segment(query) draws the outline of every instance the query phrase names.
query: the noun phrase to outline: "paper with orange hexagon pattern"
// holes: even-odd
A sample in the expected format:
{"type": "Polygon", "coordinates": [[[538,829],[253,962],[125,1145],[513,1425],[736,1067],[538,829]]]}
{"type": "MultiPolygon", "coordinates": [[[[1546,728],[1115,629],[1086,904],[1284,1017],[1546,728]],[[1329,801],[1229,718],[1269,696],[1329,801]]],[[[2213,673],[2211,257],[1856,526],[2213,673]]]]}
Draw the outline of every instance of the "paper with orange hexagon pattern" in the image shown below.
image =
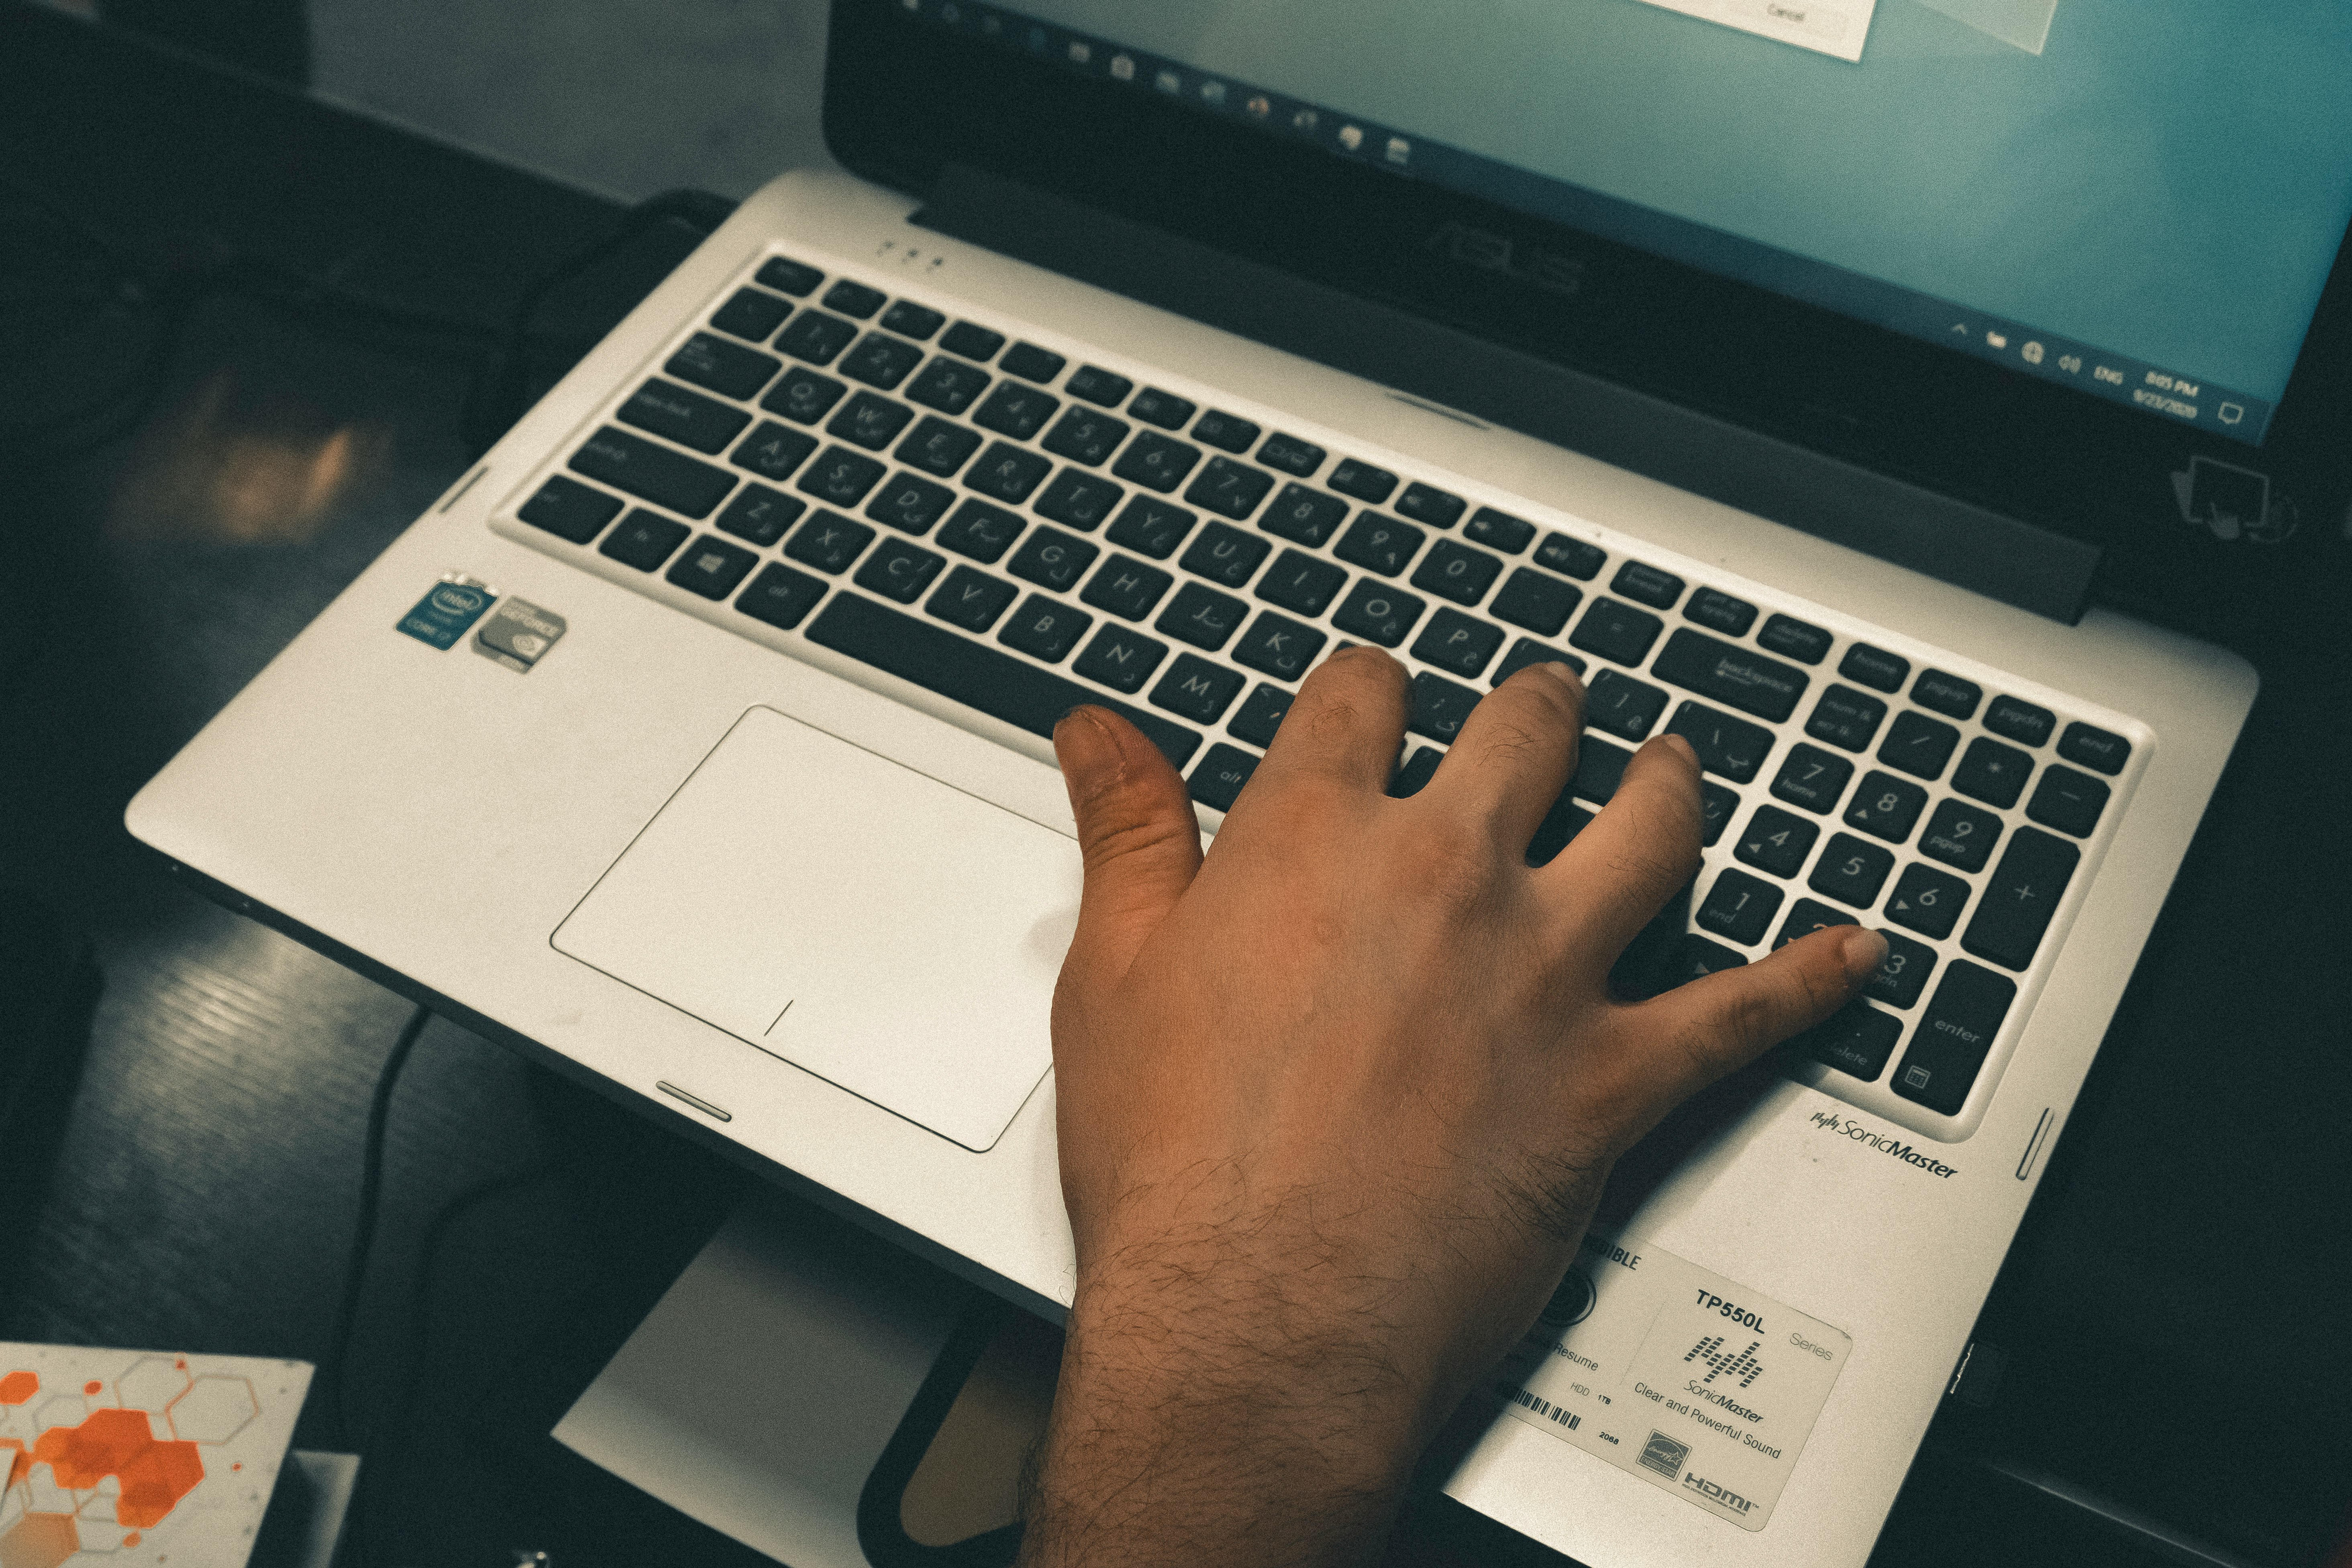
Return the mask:
{"type": "Polygon", "coordinates": [[[313,1373],[308,1363],[247,1358],[0,1342],[0,1462],[7,1472],[0,1500],[0,1568],[245,1568],[313,1373]]]}

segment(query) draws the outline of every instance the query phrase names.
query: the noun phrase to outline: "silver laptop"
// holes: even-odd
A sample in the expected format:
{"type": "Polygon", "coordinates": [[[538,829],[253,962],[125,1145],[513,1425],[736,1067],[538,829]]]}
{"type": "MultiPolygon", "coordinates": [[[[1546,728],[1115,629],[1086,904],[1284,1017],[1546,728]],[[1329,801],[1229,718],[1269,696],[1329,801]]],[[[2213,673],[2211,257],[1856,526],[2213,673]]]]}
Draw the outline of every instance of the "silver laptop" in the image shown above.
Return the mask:
{"type": "Polygon", "coordinates": [[[1350,641],[1391,648],[1415,683],[1397,793],[1423,783],[1478,695],[1531,658],[1572,658],[1592,692],[1581,766],[1530,854],[1552,854],[1610,795],[1631,747],[1664,729],[1689,737],[1706,764],[1705,868],[1619,971],[1636,993],[1748,961],[1822,922],[1868,921],[1893,951],[1862,1003],[1789,1049],[1776,1072],[1640,1158],[1536,1332],[1495,1375],[1444,1485],[1455,1498],[1594,1567],[1862,1563],[1905,1477],[2254,695],[2245,664],[2162,626],[2181,593],[2226,591],[2227,562],[2182,575],[2184,541],[2253,540],[2292,525],[2284,491],[2332,395],[2292,377],[2352,200],[2294,153],[2352,110],[2302,89],[2352,61],[2344,21],[2296,37],[2147,0],[1563,0],[1531,7],[1282,6],[836,0],[826,123],[847,174],[788,173],[755,195],[136,797],[131,828],[219,895],[1049,1315],[1070,1300],[1073,1256],[1057,1191],[1046,1006],[1080,885],[1049,729],[1081,700],[1125,712],[1184,770],[1213,836],[1316,660],[1350,641]],[[2209,142],[2210,72],[2248,79],[2224,157],[2209,142]]]}

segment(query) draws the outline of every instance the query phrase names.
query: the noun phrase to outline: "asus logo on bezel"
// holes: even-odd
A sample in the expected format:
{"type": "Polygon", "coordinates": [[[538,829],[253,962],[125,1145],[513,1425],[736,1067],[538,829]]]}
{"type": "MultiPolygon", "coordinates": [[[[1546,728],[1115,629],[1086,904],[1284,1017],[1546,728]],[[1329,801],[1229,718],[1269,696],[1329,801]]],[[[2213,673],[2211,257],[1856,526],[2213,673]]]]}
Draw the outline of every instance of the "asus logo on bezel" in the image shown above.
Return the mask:
{"type": "Polygon", "coordinates": [[[1563,297],[1573,297],[1581,290],[1587,263],[1579,258],[1519,242],[1507,236],[1453,220],[1434,230],[1423,247],[1464,266],[1507,276],[1563,297]]]}

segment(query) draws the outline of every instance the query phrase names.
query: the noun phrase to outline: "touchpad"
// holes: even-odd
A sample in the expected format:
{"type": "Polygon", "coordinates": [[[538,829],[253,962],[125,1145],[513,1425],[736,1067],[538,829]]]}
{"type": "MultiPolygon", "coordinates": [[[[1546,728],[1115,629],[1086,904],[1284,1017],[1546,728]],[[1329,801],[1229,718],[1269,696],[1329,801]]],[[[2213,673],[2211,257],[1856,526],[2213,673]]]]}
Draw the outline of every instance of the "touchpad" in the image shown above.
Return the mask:
{"type": "Polygon", "coordinates": [[[992,1146],[1050,1066],[1049,1013],[1053,986],[1076,921],[1082,859],[1072,837],[776,711],[750,709],[552,935],[556,949],[763,1050],[977,1152],[992,1146]]]}

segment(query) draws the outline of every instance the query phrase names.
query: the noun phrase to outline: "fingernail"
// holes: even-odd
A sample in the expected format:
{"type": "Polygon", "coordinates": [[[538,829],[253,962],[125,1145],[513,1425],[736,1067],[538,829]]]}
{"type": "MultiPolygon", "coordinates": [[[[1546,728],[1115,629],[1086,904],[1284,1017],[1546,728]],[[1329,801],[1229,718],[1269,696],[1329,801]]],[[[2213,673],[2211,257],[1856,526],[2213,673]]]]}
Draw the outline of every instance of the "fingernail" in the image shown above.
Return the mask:
{"type": "Polygon", "coordinates": [[[1563,660],[1545,659],[1528,667],[1540,671],[1571,691],[1581,692],[1585,688],[1572,667],[1563,660]]]}
{"type": "Polygon", "coordinates": [[[1889,949],[1886,939],[1877,931],[1866,928],[1855,927],[1850,929],[1842,944],[1841,954],[1849,981],[1857,984],[1864,983],[1885,964],[1889,949]]]}
{"type": "Polygon", "coordinates": [[[1681,735],[1669,733],[1662,738],[1665,745],[1677,751],[1680,755],[1695,768],[1698,768],[1700,764],[1698,756],[1690,742],[1681,735]]]}

